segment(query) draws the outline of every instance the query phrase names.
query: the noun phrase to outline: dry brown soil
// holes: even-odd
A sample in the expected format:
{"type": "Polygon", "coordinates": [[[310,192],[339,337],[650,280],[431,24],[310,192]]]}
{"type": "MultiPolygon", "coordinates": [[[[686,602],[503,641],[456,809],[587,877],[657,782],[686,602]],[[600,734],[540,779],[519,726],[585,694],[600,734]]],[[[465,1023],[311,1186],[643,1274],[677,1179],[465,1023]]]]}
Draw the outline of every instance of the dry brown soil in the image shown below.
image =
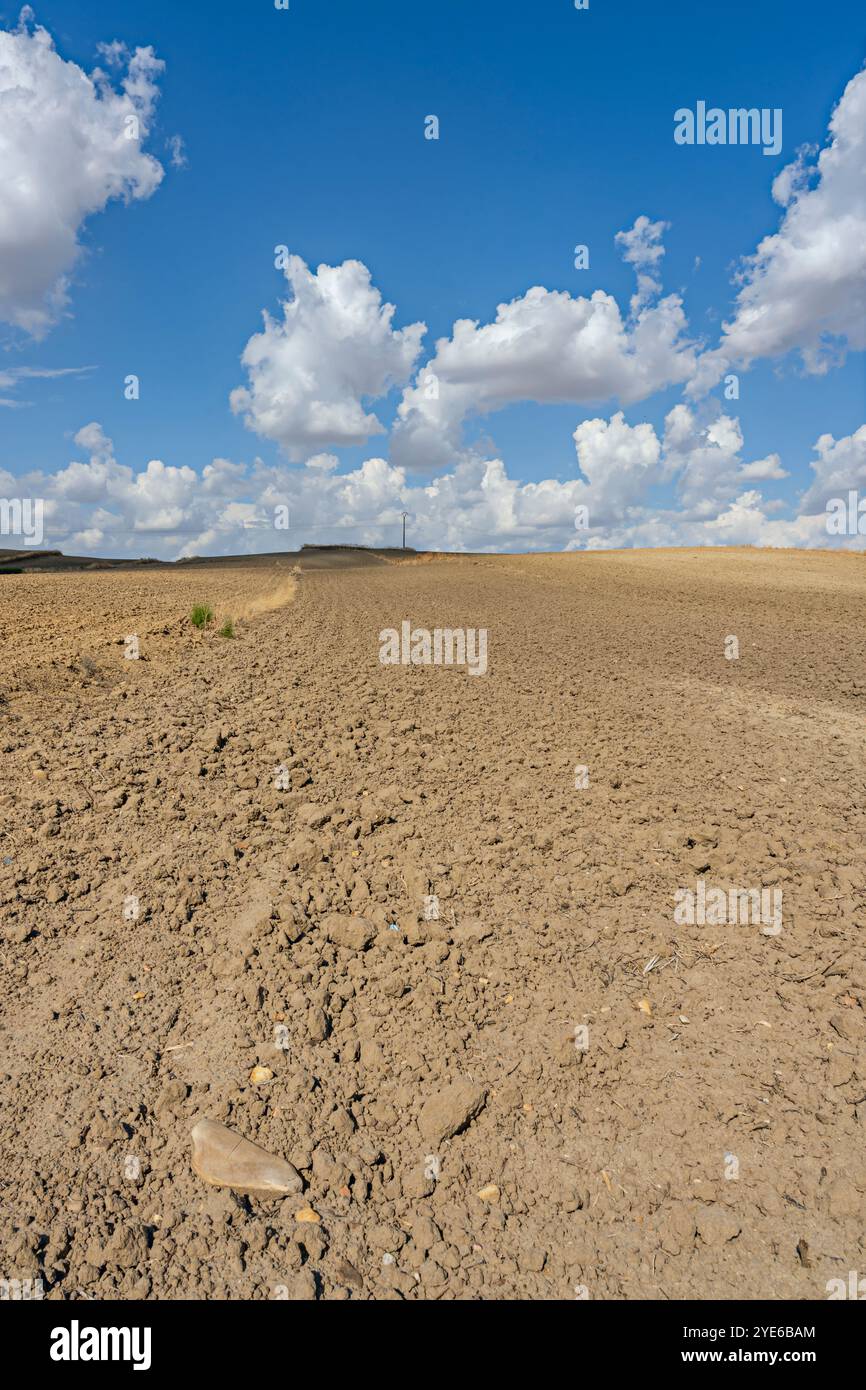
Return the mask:
{"type": "Polygon", "coordinates": [[[43,1279],[46,1298],[825,1299],[827,1280],[866,1270],[866,1037],[864,740],[866,559],[848,554],[702,550],[437,559],[291,572],[291,566],[0,576],[0,932],[5,1001],[0,1029],[0,1276],[43,1279]],[[264,1201],[205,1184],[190,1168],[190,1130],[200,1117],[221,1121],[299,1169],[304,1194],[264,1201]],[[409,618],[415,626],[487,628],[490,670],[379,665],[379,631],[409,618]],[[677,925],[674,892],[705,884],[783,890],[783,931],[767,936],[757,924],[677,925]],[[234,640],[191,628],[188,614],[196,601],[239,619],[234,640]],[[124,659],[124,636],[139,634],[141,660],[124,659]],[[729,635],[739,638],[739,660],[724,658],[729,635]],[[589,786],[575,788],[575,766],[589,767],[589,786]],[[436,896],[440,916],[425,921],[425,898],[436,896]]]}

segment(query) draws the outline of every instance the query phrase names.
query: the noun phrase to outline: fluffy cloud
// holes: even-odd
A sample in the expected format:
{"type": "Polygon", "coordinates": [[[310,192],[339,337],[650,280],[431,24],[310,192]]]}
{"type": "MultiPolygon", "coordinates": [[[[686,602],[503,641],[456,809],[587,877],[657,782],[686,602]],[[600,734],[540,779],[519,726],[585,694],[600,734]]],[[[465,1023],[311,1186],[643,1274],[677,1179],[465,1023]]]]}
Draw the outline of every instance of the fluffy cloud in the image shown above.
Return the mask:
{"type": "MultiPolygon", "coordinates": [[[[679,513],[662,511],[631,518],[628,525],[617,527],[613,526],[592,534],[586,544],[587,549],[595,550],[615,548],[672,546],[683,547],[706,546],[827,547],[833,543],[827,534],[824,516],[797,516],[789,520],[774,520],[770,514],[771,508],[757,491],[751,490],[734,496],[714,517],[703,520],[690,519],[679,513]]],[[[576,549],[581,543],[575,540],[567,548],[576,549]]]]}
{"type": "Polygon", "coordinates": [[[765,500],[757,489],[742,490],[745,480],[775,481],[789,476],[776,453],[750,463],[741,462],[743,439],[738,419],[722,414],[705,421],[683,404],[668,413],[661,442],[647,424],[629,428],[618,415],[609,422],[589,420],[574,432],[581,469],[589,474],[589,485],[580,498],[589,508],[590,528],[587,536],[573,538],[567,547],[595,549],[630,546],[753,545],[775,547],[828,547],[866,548],[866,536],[831,536],[827,529],[826,501],[830,497],[847,498],[849,489],[866,490],[866,425],[839,441],[826,433],[814,445],[818,458],[811,465],[816,477],[794,516],[782,519],[772,515],[785,507],[779,500],[765,500]],[[648,486],[660,481],[672,482],[677,507],[646,506],[648,486]],[[587,439],[595,446],[595,456],[586,455],[587,439]]]}
{"type": "Polygon", "coordinates": [[[758,358],[775,358],[799,349],[806,371],[823,374],[847,347],[866,348],[866,69],[850,80],[832,115],[829,127],[829,141],[814,165],[809,161],[816,151],[805,148],[774,180],[773,197],[786,211],[777,232],[764,238],[742,267],[734,317],[726,325],[718,349],[703,356],[690,388],[697,394],[714,386],[730,363],[747,367],[758,358]]]}
{"type": "Polygon", "coordinates": [[[0,32],[0,319],[41,339],[68,302],[69,276],[81,254],[79,235],[86,218],[104,209],[109,200],[149,198],[164,175],[161,164],[142,150],[158,95],[156,81],[164,65],[150,48],[138,48],[131,56],[119,45],[111,47],[121,72],[119,92],[98,67],[90,74],[59,56],[46,29],[34,25],[30,8],[24,8],[17,29],[0,32]],[[138,138],[127,137],[138,122],[138,138]]]}
{"type": "Polygon", "coordinates": [[[600,419],[586,420],[578,426],[573,435],[580,469],[586,481],[578,486],[577,501],[587,506],[593,526],[603,525],[622,518],[628,510],[643,502],[650,486],[663,480],[667,470],[661,465],[661,445],[653,427],[646,422],[630,427],[620,412],[607,421],[600,419]]]}
{"type": "Polygon", "coordinates": [[[406,383],[415,363],[426,326],[419,322],[396,331],[392,327],[395,306],[383,303],[379,291],[372,285],[369,269],[354,259],[335,267],[320,265],[314,274],[298,256],[283,255],[283,268],[293,296],[282,304],[282,322],[264,312],[264,331],[250,338],[241,358],[249,377],[249,387],[238,387],[231,395],[231,406],[257,434],[277,442],[291,459],[299,459],[309,449],[360,444],[385,431],[377,417],[365,410],[363,400],[381,398],[392,386],[406,383]]]}
{"type": "MultiPolygon", "coordinates": [[[[661,440],[648,422],[629,427],[621,412],[609,419],[584,420],[573,433],[578,461],[584,479],[577,499],[587,507],[591,522],[589,542],[598,541],[612,527],[618,544],[641,543],[628,541],[629,527],[657,527],[661,518],[667,529],[696,523],[695,535],[707,536],[706,527],[730,528],[741,513],[729,510],[738,497],[745,481],[781,479],[787,475],[777,454],[745,464],[741,460],[743,437],[738,418],[721,414],[704,420],[682,403],[667,413],[661,440]],[[676,513],[649,506],[651,488],[667,482],[673,486],[678,505],[676,513]]],[[[758,493],[748,493],[751,522],[758,493]]],[[[723,538],[699,543],[726,544],[723,538]]],[[[654,544],[675,543],[655,539],[654,544]]]]}
{"type": "Polygon", "coordinates": [[[783,468],[778,454],[772,453],[764,458],[742,466],[739,471],[739,477],[743,480],[781,480],[789,476],[789,472],[783,468]]]}
{"type": "Polygon", "coordinates": [[[802,512],[824,511],[828,499],[832,497],[846,497],[849,489],[866,491],[866,425],[859,428],[853,435],[837,440],[829,433],[822,435],[813,447],[819,458],[810,465],[815,475],[811,485],[802,500],[801,507],[802,512]]]}
{"type": "Polygon", "coordinates": [[[622,413],[581,423],[573,434],[581,476],[563,482],[553,479],[524,484],[509,476],[501,459],[464,458],[452,469],[423,484],[411,485],[403,468],[374,457],[347,473],[337,473],[332,455],[312,456],[306,466],[241,464],[218,458],[201,472],[151,459],[139,472],[117,462],[111,441],[95,421],[79,430],[74,440],[84,456],[55,473],[15,478],[0,470],[0,496],[45,498],[45,541],[68,552],[172,558],[197,554],[249,554],[298,548],[302,544],[336,540],[369,545],[399,544],[402,510],[410,513],[408,541],[418,548],[449,550],[552,550],[663,545],[866,545],[866,537],[830,537],[826,530],[825,495],[846,496],[849,488],[866,486],[866,425],[845,440],[823,435],[816,445],[815,484],[794,518],[778,519],[780,504],[743,485],[751,467],[772,478],[779,461],[741,462],[742,437],[737,420],[723,415],[705,422],[681,405],[669,412],[661,439],[649,423],[627,424],[622,413]],[[701,479],[716,470],[711,502],[701,494],[701,479]],[[576,529],[577,508],[588,509],[588,529],[576,529]],[[278,528],[278,508],[288,507],[290,529],[278,528]]]}
{"type": "MultiPolygon", "coordinates": [[[[442,473],[477,456],[464,445],[464,425],[517,402],[634,404],[672,385],[687,384],[691,394],[702,394],[716,383],[731,363],[745,369],[757,358],[776,357],[798,347],[810,372],[826,371],[834,346],[866,346],[866,70],[850,81],[832,116],[825,150],[806,149],[776,177],[772,192],[785,213],[779,228],[743,263],[735,312],[715,350],[701,353],[690,339],[682,301],[678,295],[662,296],[660,273],[667,223],[641,216],[615,240],[638,279],[627,317],[613,297],[601,289],[586,297],[536,286],[498,308],[493,321],[458,320],[403,392],[391,438],[390,460],[411,473],[442,473]]],[[[295,297],[285,305],[281,324],[265,315],[265,331],[251,339],[243,356],[251,384],[232,393],[232,406],[258,434],[277,441],[293,460],[323,446],[362,443],[384,429],[364,406],[410,375],[424,329],[419,323],[397,333],[391,328],[393,306],[383,306],[365,267],[354,261],[313,273],[295,256],[285,266],[295,297]]],[[[664,453],[680,480],[683,505],[708,518],[734,482],[779,480],[786,475],[776,455],[743,464],[735,425],[710,424],[690,434],[685,406],[664,453]]]]}
{"type": "Polygon", "coordinates": [[[188,467],[169,467],[159,460],[151,460],[139,474],[115,461],[112,441],[106,437],[100,425],[92,423],[78,431],[74,441],[91,455],[87,463],[74,461],[51,478],[46,493],[46,532],[55,532],[76,545],[89,544],[88,539],[98,535],[97,545],[107,539],[122,552],[143,553],[151,548],[142,542],[142,537],[181,534],[189,523],[189,501],[201,493],[200,506],[208,507],[207,486],[209,470],[201,477],[188,467]]]}
{"type": "Polygon", "coordinates": [[[625,321],[614,297],[598,289],[588,299],[536,286],[509,303],[499,305],[492,324],[460,319],[454,324],[451,337],[438,340],[434,355],[419,373],[415,384],[404,392],[392,438],[391,458],[414,471],[447,467],[461,454],[462,424],[471,413],[485,415],[514,402],[583,403],[613,399],[627,405],[689,378],[695,367],[695,352],[685,336],[687,325],[681,299],[675,294],[649,304],[658,291],[657,265],[662,253],[660,238],[664,225],[640,217],[632,230],[617,236],[627,258],[638,269],[638,291],[632,301],[632,318],[625,321]]]}
{"type": "Polygon", "coordinates": [[[410,487],[403,470],[380,458],[370,458],[349,473],[339,475],[317,461],[306,467],[269,466],[258,460],[248,467],[217,459],[200,474],[152,459],[139,473],[116,462],[110,442],[96,424],[79,431],[75,441],[91,456],[85,461],[75,460],[55,474],[14,479],[0,472],[0,495],[44,497],[46,544],[61,546],[66,552],[175,558],[201,554],[252,554],[299,547],[303,543],[338,541],[371,545],[399,545],[402,511],[410,512],[409,544],[440,549],[561,549],[574,533],[574,518],[580,483],[553,481],[523,485],[508,477],[500,460],[462,462],[453,472],[421,487],[410,487]],[[278,508],[288,507],[290,530],[277,527],[278,508]]]}
{"type": "Polygon", "coordinates": [[[632,229],[618,232],[615,239],[617,244],[623,248],[623,259],[635,267],[638,277],[638,288],[631,301],[631,310],[634,315],[661,290],[660,261],[664,254],[664,248],[661,238],[669,224],[662,221],[652,222],[645,216],[639,216],[632,229]]]}
{"type": "Polygon", "coordinates": [[[708,420],[702,420],[683,403],[674,407],[665,418],[664,453],[669,470],[677,476],[677,491],[682,510],[687,516],[702,520],[716,516],[721,505],[740,487],[744,474],[740,452],[744,442],[738,418],[721,414],[708,420]]]}

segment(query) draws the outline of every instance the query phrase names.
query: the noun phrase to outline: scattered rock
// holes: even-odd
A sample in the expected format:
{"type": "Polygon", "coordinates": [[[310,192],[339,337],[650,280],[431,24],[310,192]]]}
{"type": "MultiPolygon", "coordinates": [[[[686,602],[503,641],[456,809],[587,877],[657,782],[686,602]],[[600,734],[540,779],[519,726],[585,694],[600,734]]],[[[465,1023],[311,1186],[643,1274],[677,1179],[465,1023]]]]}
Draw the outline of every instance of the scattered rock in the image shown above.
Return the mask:
{"type": "Polygon", "coordinates": [[[227,1186],[244,1193],[262,1197],[283,1197],[303,1190],[303,1181],[294,1167],[284,1159],[274,1156],[229,1128],[215,1121],[203,1119],[192,1130],[193,1147],[192,1170],[205,1181],[220,1186],[227,1186]]]}
{"type": "Polygon", "coordinates": [[[301,1223],[310,1223],[317,1224],[321,1222],[321,1217],[315,1210],[310,1207],[306,1207],[295,1212],[294,1217],[295,1221],[301,1223]]]}
{"type": "Polygon", "coordinates": [[[357,1269],[347,1260],[336,1260],[333,1271],[335,1279],[339,1282],[361,1290],[364,1285],[363,1278],[357,1269]]]}
{"type": "Polygon", "coordinates": [[[829,1060],[828,1067],[828,1080],[830,1085],[834,1087],[847,1084],[854,1077],[854,1064],[852,1058],[835,1049],[829,1060]]]}
{"type": "Polygon", "coordinates": [[[328,1037],[331,1025],[329,1017],[320,1006],[314,1006],[309,1011],[307,1023],[310,1040],[316,1043],[322,1042],[328,1037]]]}
{"type": "Polygon", "coordinates": [[[329,941],[336,945],[352,951],[364,951],[370,946],[376,935],[376,927],[367,918],[360,916],[343,916],[339,914],[329,914],[322,922],[322,930],[329,941]]]}
{"type": "Polygon", "coordinates": [[[420,1131],[424,1138],[434,1144],[438,1144],[460,1132],[481,1112],[487,1099],[487,1090],[466,1078],[461,1078],[428,1099],[422,1107],[418,1121],[420,1131]]]}

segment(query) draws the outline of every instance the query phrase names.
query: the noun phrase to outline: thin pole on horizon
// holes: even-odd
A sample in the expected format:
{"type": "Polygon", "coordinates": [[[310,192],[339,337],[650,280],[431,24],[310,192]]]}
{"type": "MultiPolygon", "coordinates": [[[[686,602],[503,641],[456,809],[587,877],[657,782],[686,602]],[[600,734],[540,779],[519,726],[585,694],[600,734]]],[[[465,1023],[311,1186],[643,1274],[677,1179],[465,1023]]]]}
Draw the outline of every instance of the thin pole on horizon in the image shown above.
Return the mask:
{"type": "Polygon", "coordinates": [[[402,548],[406,550],[406,520],[409,514],[405,510],[402,514],[402,548]]]}

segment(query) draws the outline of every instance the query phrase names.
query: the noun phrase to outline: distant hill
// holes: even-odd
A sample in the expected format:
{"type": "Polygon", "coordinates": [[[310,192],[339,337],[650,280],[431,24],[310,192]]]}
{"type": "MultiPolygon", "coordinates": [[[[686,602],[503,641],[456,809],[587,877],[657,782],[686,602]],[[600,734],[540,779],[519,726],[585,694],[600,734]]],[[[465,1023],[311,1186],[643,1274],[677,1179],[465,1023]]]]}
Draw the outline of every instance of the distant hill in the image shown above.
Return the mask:
{"type": "Polygon", "coordinates": [[[199,566],[250,566],[286,563],[298,564],[303,568],[328,568],[381,563],[388,559],[411,558],[420,553],[410,548],[375,548],[347,545],[304,545],[301,550],[272,552],[252,555],[196,556],[174,561],[163,561],[150,558],[129,559],[65,555],[61,550],[0,549],[0,573],[74,572],[115,569],[129,570],[199,566]]]}
{"type": "Polygon", "coordinates": [[[111,568],[134,568],[160,566],[166,563],[151,559],[125,560],[84,556],[68,556],[59,550],[41,550],[29,548],[23,550],[0,549],[0,572],[5,569],[13,568],[18,572],[39,572],[65,570],[77,570],[111,568]]]}

